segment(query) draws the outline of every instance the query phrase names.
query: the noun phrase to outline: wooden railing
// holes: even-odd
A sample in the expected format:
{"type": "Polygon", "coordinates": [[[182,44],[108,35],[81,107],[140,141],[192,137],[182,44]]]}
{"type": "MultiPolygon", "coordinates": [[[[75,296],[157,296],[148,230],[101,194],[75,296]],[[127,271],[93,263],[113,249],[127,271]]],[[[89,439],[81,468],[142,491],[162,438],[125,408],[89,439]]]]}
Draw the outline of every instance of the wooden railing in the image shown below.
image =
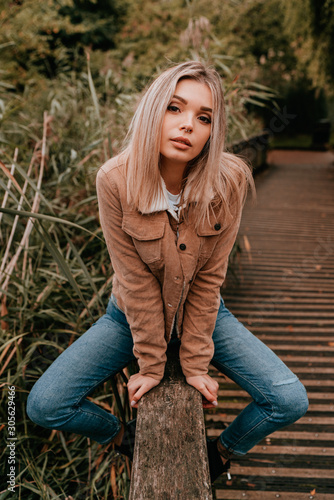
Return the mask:
{"type": "Polygon", "coordinates": [[[168,347],[165,375],[160,384],[142,397],[139,404],[137,418],[136,437],[132,470],[129,500],[212,500],[211,486],[209,473],[204,418],[201,394],[194,388],[186,383],[179,361],[178,349],[175,345],[168,347]]]}
{"type": "Polygon", "coordinates": [[[264,131],[263,133],[250,137],[244,140],[239,141],[231,144],[228,148],[228,150],[234,153],[243,157],[252,165],[255,173],[257,169],[263,167],[266,163],[266,156],[268,148],[270,135],[268,131],[264,131]]]}

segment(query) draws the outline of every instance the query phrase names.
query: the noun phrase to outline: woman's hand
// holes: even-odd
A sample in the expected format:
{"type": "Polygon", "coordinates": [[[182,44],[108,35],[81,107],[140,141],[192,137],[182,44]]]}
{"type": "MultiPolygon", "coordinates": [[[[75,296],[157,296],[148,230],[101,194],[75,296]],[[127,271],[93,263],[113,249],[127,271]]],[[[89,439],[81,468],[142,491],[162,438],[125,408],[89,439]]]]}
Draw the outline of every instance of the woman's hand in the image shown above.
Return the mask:
{"type": "Polygon", "coordinates": [[[127,384],[129,396],[129,400],[132,407],[138,408],[138,402],[143,395],[161,382],[149,376],[142,375],[139,373],[136,374],[131,376],[127,384]]]}
{"type": "Polygon", "coordinates": [[[215,408],[218,404],[217,400],[218,396],[218,392],[219,384],[207,374],[205,375],[186,377],[186,382],[194,387],[202,394],[203,398],[202,397],[203,408],[215,408]]]}

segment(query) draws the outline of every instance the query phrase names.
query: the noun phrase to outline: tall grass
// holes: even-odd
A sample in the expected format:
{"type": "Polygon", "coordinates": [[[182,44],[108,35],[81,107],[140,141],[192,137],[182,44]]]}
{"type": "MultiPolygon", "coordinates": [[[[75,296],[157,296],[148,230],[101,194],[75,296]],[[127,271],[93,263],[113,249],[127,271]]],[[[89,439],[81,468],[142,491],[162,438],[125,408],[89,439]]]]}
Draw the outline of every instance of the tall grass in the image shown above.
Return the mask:
{"type": "MultiPolygon", "coordinates": [[[[99,223],[94,181],[97,168],[112,154],[111,146],[117,147],[121,139],[118,134],[124,127],[125,116],[120,113],[114,123],[117,105],[112,108],[105,106],[100,113],[97,95],[90,70],[73,81],[61,78],[38,96],[30,89],[30,102],[3,92],[3,128],[0,188],[3,193],[0,211],[1,232],[0,267],[1,336],[0,358],[1,412],[2,443],[8,443],[7,424],[8,387],[14,386],[16,391],[16,496],[28,500],[38,498],[88,499],[127,498],[130,473],[130,464],[115,452],[112,445],[100,445],[82,436],[44,429],[35,425],[27,418],[25,410],[27,396],[33,384],[61,352],[65,349],[103,313],[111,287],[112,271],[99,223]],[[42,123],[37,122],[42,104],[45,109],[42,123]],[[17,144],[11,159],[9,153],[13,144],[17,144]]],[[[134,417],[127,402],[126,379],[135,365],[97,390],[90,399],[107,410],[126,419],[134,417]]],[[[1,477],[5,478],[9,471],[8,448],[1,447],[1,477]]],[[[14,498],[5,479],[0,489],[0,498],[14,498]]],[[[118,102],[132,100],[119,89],[117,96],[118,102]]]]}

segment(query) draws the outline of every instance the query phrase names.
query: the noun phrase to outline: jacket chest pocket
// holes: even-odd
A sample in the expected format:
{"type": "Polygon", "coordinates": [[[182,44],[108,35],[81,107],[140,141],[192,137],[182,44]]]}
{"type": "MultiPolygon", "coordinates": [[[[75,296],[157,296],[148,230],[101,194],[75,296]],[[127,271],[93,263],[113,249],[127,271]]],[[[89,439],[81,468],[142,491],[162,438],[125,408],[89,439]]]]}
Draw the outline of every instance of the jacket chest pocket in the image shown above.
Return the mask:
{"type": "Polygon", "coordinates": [[[224,230],[221,223],[216,223],[215,225],[211,226],[208,225],[205,227],[200,228],[197,232],[197,234],[200,239],[199,261],[203,261],[208,260],[212,254],[217,243],[217,242],[221,236],[221,234],[224,230]]]}
{"type": "Polygon", "coordinates": [[[162,256],[162,240],[165,230],[165,222],[146,219],[148,220],[142,220],[143,216],[137,215],[124,215],[122,224],[122,228],[132,239],[135,247],[142,260],[147,264],[152,264],[161,260],[162,256]]]}

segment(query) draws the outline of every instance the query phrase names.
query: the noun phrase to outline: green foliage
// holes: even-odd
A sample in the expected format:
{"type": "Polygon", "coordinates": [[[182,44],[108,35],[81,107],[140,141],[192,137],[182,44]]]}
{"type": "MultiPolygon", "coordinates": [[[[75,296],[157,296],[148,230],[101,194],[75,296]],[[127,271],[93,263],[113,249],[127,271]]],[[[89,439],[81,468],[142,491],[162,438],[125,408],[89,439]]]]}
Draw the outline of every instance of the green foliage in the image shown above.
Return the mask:
{"type": "Polygon", "coordinates": [[[115,47],[115,36],[124,22],[127,7],[126,2],[118,2],[114,0],[72,0],[72,5],[65,5],[59,8],[58,15],[68,17],[72,26],[72,31],[67,31],[63,29],[58,32],[54,38],[59,38],[62,44],[71,49],[78,45],[82,47],[89,47],[93,50],[109,50],[115,47]],[[80,26],[80,30],[76,29],[74,31],[73,27],[80,26]]]}
{"type": "Polygon", "coordinates": [[[234,43],[238,42],[240,57],[248,58],[253,55],[257,77],[265,84],[274,87],[277,91],[281,91],[286,85],[286,82],[300,76],[295,72],[296,62],[296,58],[292,48],[284,30],[284,13],[281,0],[256,0],[251,2],[246,2],[244,6],[239,10],[238,14],[235,18],[232,28],[235,35],[234,43]]]}
{"type": "Polygon", "coordinates": [[[297,58],[298,65],[305,68],[314,85],[320,87],[324,87],[328,93],[333,94],[334,72],[334,61],[332,55],[334,52],[334,0],[283,0],[286,30],[297,58]]]}
{"type": "Polygon", "coordinates": [[[41,4],[33,0],[24,0],[23,2],[11,3],[1,8],[0,15],[1,41],[2,46],[5,50],[2,56],[9,71],[11,80],[21,83],[33,76],[42,75],[52,78],[59,74],[63,74],[74,70],[81,71],[85,64],[85,51],[89,48],[96,50],[109,50],[115,47],[115,37],[124,22],[127,3],[116,0],[94,0],[47,0],[41,4]]]}

